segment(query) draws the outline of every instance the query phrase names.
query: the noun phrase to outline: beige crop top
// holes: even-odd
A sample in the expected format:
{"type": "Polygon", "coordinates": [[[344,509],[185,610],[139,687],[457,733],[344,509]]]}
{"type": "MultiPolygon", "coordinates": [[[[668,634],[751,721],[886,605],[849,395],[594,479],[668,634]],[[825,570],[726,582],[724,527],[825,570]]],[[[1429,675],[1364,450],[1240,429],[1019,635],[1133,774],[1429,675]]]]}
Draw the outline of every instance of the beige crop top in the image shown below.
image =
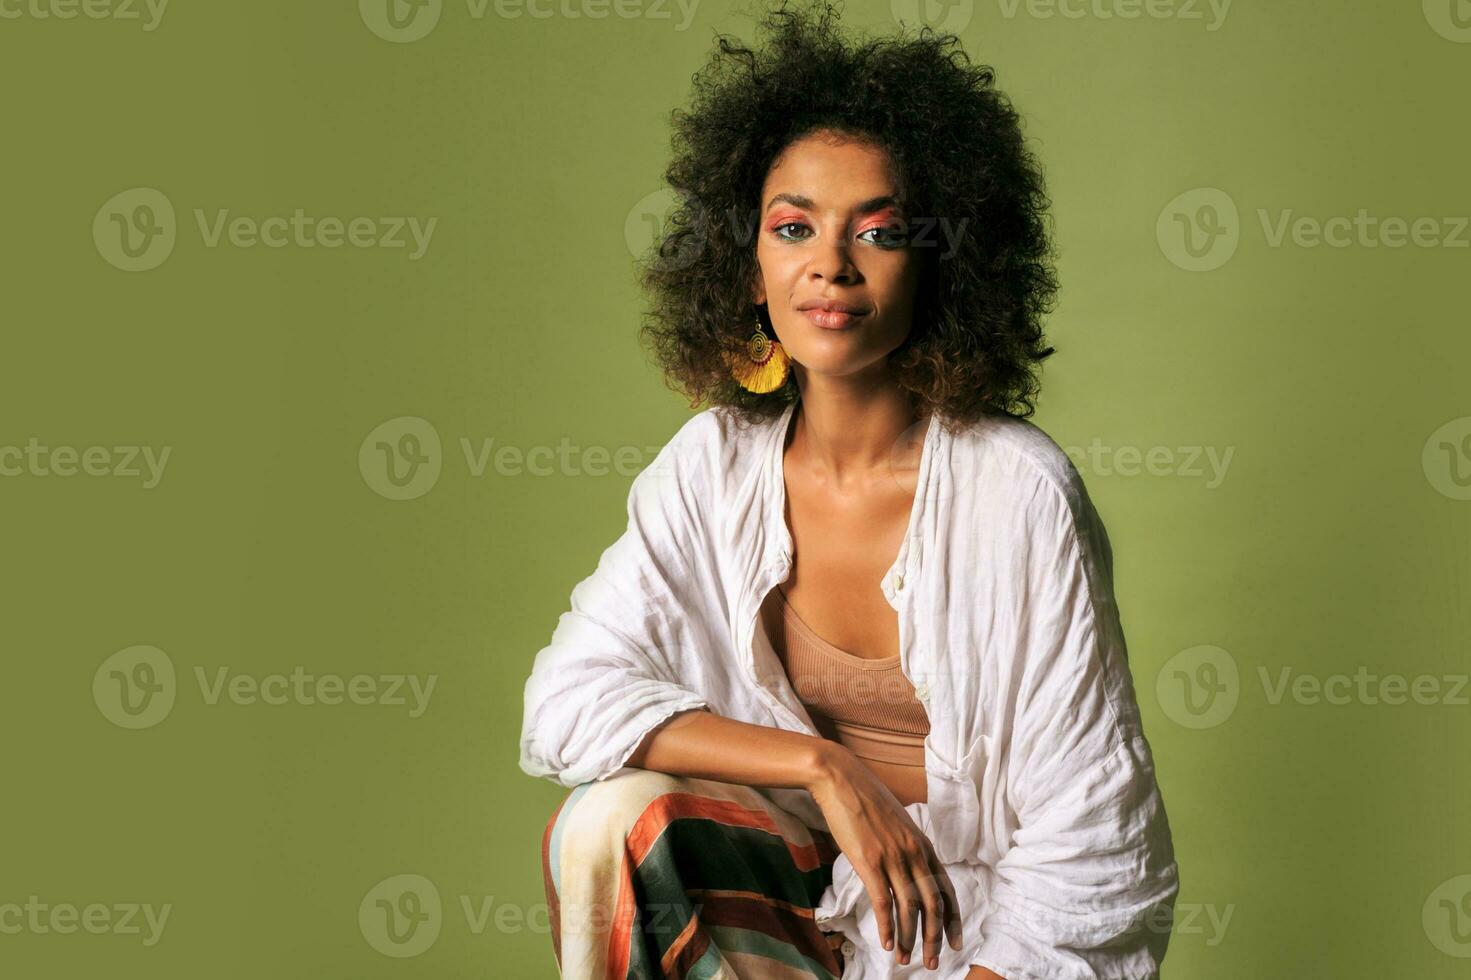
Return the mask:
{"type": "Polygon", "coordinates": [[[821,734],[844,745],[869,765],[903,804],[927,799],[923,749],[929,729],[928,717],[911,684],[901,671],[899,655],[878,659],[863,658],[830,644],[798,618],[780,588],[775,588],[763,610],[768,635],[796,693],[821,734]]]}

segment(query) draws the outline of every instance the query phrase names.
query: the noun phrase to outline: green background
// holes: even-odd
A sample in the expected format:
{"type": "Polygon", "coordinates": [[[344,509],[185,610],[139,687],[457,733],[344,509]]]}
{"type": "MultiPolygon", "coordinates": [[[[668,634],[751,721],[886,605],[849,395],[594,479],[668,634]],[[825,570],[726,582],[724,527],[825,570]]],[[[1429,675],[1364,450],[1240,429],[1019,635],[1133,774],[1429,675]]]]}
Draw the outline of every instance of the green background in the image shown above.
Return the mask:
{"type": "MultiPolygon", "coordinates": [[[[515,17],[447,1],[433,30],[407,44],[376,35],[354,2],[171,3],[153,31],[138,20],[39,17],[33,0],[0,20],[5,142],[0,446],[169,447],[163,479],[18,471],[2,476],[5,791],[0,903],[170,904],[163,936],[0,932],[0,976],[554,977],[537,849],[562,790],[517,769],[522,683],[572,590],[623,528],[630,470],[594,473],[597,446],[644,463],[690,414],[639,349],[634,254],[646,239],[668,150],[667,113],[684,99],[717,30],[754,38],[749,9],[703,0],[686,23],[676,5],[567,2],[515,17]],[[290,215],[438,219],[429,249],[208,246],[193,214],[290,215]],[[263,677],[300,668],[315,675],[437,675],[427,712],[389,705],[208,703],[194,670],[263,677]],[[377,882],[407,872],[432,880],[445,905],[438,939],[417,957],[382,955],[359,926],[358,907],[377,882]],[[158,647],[177,671],[176,704],[159,723],[133,731],[112,722],[91,685],[106,659],[137,644],[158,647]],[[114,194],[155,187],[178,213],[174,251],[150,271],[117,269],[90,230],[114,194]],[[359,447],[381,422],[423,417],[442,440],[438,482],[414,499],[390,499],[359,464],[359,447]],[[544,476],[504,462],[474,475],[463,445],[579,448],[544,476]],[[460,904],[493,911],[478,932],[460,904]]],[[[1078,461],[1110,533],[1134,676],[1176,842],[1182,885],[1166,977],[1463,977],[1471,954],[1471,878],[1471,706],[1452,704],[1272,701],[1258,675],[1467,675],[1471,629],[1471,403],[1465,223],[1471,41],[1442,4],[1234,4],[1224,17],[1182,0],[1133,19],[996,3],[929,7],[1016,101],[1050,180],[1062,286],[1037,422],[1062,446],[1134,447],[1175,462],[1136,476],[1078,461]],[[1354,216],[1435,218],[1440,245],[1273,245],[1260,218],[1354,216]],[[1217,188],[1236,209],[1236,250],[1210,270],[1183,269],[1170,236],[1198,188],[1217,188]],[[1203,647],[1219,648],[1240,673],[1229,716],[1193,728],[1172,687],[1203,647]],[[1189,446],[1233,453],[1219,481],[1190,472],[1189,446]]],[[[889,33],[904,3],[849,3],[849,27],[889,33]]]]}

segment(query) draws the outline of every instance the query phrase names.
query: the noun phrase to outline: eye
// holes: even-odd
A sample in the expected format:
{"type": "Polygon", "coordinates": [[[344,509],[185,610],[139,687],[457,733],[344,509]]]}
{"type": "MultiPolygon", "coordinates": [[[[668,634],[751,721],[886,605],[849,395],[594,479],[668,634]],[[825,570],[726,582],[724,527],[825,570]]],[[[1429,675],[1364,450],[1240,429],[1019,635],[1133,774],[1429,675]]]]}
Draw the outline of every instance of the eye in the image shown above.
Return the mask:
{"type": "MultiPolygon", "coordinates": [[[[802,222],[787,222],[774,227],[772,230],[778,237],[784,240],[799,240],[783,233],[783,229],[791,228],[806,229],[807,226],[802,222]]],[[[808,236],[800,236],[804,238],[808,236]]]]}
{"type": "Polygon", "coordinates": [[[864,231],[858,237],[878,246],[891,249],[903,247],[907,243],[907,238],[903,228],[895,225],[881,225],[864,231]],[[864,236],[877,233],[878,237],[870,239],[864,239],[864,236]]]}

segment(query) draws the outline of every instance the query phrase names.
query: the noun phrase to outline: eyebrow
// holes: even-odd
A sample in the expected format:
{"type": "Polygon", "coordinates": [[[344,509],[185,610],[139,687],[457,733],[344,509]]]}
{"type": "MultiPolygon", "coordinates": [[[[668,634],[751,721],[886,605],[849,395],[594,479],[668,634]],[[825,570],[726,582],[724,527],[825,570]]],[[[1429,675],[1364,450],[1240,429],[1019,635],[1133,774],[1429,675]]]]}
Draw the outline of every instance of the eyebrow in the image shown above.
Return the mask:
{"type": "MultiPolygon", "coordinates": [[[[859,203],[854,210],[860,213],[869,213],[887,207],[893,207],[903,209],[901,202],[893,195],[882,195],[859,203]]],[[[782,192],[773,196],[764,210],[769,212],[778,202],[785,202],[806,210],[815,210],[815,203],[804,195],[782,192]]]]}

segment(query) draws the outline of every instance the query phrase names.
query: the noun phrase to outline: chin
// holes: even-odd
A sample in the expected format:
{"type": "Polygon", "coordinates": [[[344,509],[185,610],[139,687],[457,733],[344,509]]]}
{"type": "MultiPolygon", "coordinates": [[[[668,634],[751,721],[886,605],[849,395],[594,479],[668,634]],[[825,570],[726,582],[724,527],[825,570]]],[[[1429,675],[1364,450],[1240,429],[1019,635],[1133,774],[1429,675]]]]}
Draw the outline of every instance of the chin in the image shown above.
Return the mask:
{"type": "Polygon", "coordinates": [[[835,356],[830,352],[804,352],[788,352],[792,358],[809,376],[832,377],[844,377],[859,373],[871,367],[878,358],[850,356],[835,356]]]}

